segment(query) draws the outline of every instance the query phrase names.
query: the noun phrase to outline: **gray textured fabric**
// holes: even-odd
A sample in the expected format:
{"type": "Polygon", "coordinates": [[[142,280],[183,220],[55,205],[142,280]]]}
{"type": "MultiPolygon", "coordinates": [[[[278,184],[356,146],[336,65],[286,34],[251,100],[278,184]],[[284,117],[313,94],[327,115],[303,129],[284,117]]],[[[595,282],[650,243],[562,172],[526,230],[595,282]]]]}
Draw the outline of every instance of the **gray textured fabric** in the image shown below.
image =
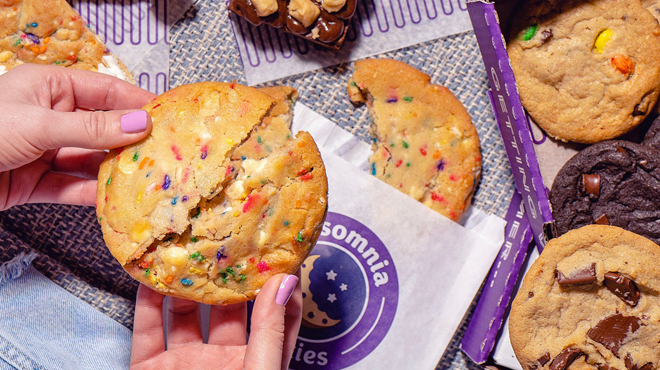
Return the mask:
{"type": "MultiPolygon", "coordinates": [[[[24,205],[0,213],[0,262],[9,260],[21,252],[37,251],[38,255],[34,263],[36,268],[65,289],[127,327],[131,329],[137,283],[128,276],[105,248],[93,208],[51,205],[24,205]]],[[[432,82],[447,86],[467,108],[478,130],[483,152],[483,176],[473,202],[475,206],[489,213],[504,216],[514,188],[512,177],[486,92],[487,79],[473,32],[468,32],[383,54],[378,56],[402,60],[431,75],[432,82]]],[[[174,24],[171,32],[170,73],[171,87],[193,82],[209,80],[246,82],[224,2],[216,0],[196,0],[193,7],[182,20],[174,24]]],[[[352,133],[368,141],[367,112],[364,107],[356,108],[349,103],[345,90],[346,82],[352,71],[352,62],[275,81],[269,84],[288,84],[297,88],[300,94],[300,101],[352,133]]],[[[458,348],[471,308],[438,365],[438,369],[479,369],[458,348]]]]}

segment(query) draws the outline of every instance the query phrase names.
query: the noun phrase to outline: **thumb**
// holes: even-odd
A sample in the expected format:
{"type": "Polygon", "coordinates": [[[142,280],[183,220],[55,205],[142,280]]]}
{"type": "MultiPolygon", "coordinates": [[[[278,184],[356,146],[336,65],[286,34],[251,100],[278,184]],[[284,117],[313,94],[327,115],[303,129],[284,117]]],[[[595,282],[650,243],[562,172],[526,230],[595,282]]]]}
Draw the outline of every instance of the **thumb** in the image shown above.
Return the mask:
{"type": "Polygon", "coordinates": [[[250,333],[244,361],[244,369],[281,369],[283,362],[283,353],[285,342],[285,307],[299,280],[295,275],[289,275],[279,274],[269,279],[262,288],[255,302],[252,313],[250,333]]]}
{"type": "Polygon", "coordinates": [[[111,111],[88,111],[64,112],[50,111],[47,118],[42,142],[45,150],[67,147],[75,147],[93,149],[110,149],[130,144],[139,141],[148,135],[152,126],[150,114],[143,110],[113,110],[111,111]]]}

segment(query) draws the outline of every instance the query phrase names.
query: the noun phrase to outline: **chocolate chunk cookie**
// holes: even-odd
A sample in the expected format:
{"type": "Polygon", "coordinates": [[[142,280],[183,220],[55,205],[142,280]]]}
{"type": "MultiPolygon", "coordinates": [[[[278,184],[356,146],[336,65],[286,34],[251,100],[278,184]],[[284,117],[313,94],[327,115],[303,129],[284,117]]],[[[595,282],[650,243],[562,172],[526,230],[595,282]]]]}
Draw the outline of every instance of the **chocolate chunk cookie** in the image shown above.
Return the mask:
{"type": "Polygon", "coordinates": [[[112,253],[131,276],[161,293],[210,304],[231,304],[253,299],[268,278],[280,272],[293,273],[299,268],[319,236],[327,208],[327,181],[321,156],[311,136],[303,131],[293,138],[288,130],[289,102],[296,90],[268,91],[273,97],[256,89],[234,84],[206,82],[181,86],[162,94],[143,108],[151,114],[153,126],[150,136],[138,143],[111,151],[100,168],[97,195],[97,215],[107,245],[112,253]],[[275,98],[282,105],[274,111],[275,98]]]}
{"type": "Polygon", "coordinates": [[[510,338],[516,356],[525,370],[607,369],[648,370],[658,369],[660,364],[660,269],[654,261],[660,260],[660,246],[643,237],[613,226],[591,225],[570,232],[550,241],[524,278],[522,285],[512,305],[510,320],[510,338]]]}
{"type": "Polygon", "coordinates": [[[660,90],[660,64],[656,61],[660,52],[660,26],[651,13],[642,6],[639,0],[562,0],[538,1],[522,2],[516,15],[507,47],[523,104],[531,116],[547,134],[560,140],[584,143],[594,143],[620,136],[641,123],[655,104],[660,90]]]}
{"type": "Polygon", "coordinates": [[[579,152],[566,163],[556,176],[549,195],[558,234],[561,235],[573,229],[592,224],[614,225],[646,237],[660,244],[660,167],[660,151],[650,147],[616,139],[595,144],[579,152]]]}

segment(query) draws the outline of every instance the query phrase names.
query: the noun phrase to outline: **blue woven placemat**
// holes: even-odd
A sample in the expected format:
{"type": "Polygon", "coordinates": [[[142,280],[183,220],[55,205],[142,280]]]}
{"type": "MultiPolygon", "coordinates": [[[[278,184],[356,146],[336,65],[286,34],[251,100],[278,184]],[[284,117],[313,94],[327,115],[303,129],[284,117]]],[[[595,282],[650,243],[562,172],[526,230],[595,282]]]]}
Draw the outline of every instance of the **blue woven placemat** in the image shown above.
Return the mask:
{"type": "MultiPolygon", "coordinates": [[[[65,289],[127,327],[131,329],[137,283],[127,275],[105,247],[93,208],[55,205],[24,205],[0,213],[0,262],[6,261],[21,252],[37,252],[36,268],[65,289]]],[[[486,92],[488,81],[474,34],[468,32],[382,54],[377,56],[402,60],[430,75],[433,83],[447,86],[467,108],[479,133],[483,154],[483,175],[473,204],[484,211],[501,216],[505,213],[514,188],[513,180],[486,92]]],[[[173,25],[171,32],[170,71],[171,87],[199,81],[212,80],[245,82],[242,66],[224,3],[216,0],[196,0],[183,19],[173,25]]],[[[296,87],[300,94],[300,101],[352,133],[368,141],[367,111],[363,108],[354,108],[348,100],[345,90],[346,83],[352,71],[352,63],[347,63],[275,81],[269,84],[286,84],[296,87]]],[[[438,365],[438,369],[481,369],[457,349],[466,323],[464,319],[438,365]]]]}

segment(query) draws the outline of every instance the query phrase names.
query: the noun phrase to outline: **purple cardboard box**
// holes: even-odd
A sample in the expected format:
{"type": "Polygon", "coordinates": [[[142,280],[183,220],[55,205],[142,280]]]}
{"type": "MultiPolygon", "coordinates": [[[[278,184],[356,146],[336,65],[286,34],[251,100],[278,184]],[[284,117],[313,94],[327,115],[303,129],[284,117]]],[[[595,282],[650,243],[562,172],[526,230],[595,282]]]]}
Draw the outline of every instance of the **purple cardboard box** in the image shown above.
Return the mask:
{"type": "MultiPolygon", "coordinates": [[[[505,42],[494,3],[484,0],[468,0],[468,10],[482,55],[490,83],[489,95],[512,169],[518,194],[515,195],[506,218],[508,222],[506,230],[505,242],[486,282],[484,289],[461,344],[462,350],[477,363],[484,363],[488,358],[495,344],[509,305],[515,292],[515,286],[520,276],[523,263],[528,253],[528,246],[532,236],[540,253],[547,241],[554,236],[554,223],[547,194],[547,190],[544,186],[526,112],[521,103],[512,68],[507,54],[505,42]],[[526,217],[521,217],[523,209],[526,217]]],[[[504,0],[497,4],[508,3],[504,0]]]]}

